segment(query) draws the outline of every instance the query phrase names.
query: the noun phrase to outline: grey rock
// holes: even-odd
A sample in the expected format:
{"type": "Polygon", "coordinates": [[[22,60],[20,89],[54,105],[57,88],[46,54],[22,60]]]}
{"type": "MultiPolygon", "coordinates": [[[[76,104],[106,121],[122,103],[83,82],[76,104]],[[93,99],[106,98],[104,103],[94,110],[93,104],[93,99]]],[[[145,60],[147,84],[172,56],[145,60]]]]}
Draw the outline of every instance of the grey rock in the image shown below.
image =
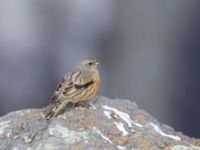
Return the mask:
{"type": "Polygon", "coordinates": [[[12,112],[0,118],[0,150],[53,150],[80,149],[95,150],[93,149],[102,150],[113,149],[126,150],[159,150],[163,149],[180,150],[200,150],[200,140],[188,137],[179,132],[175,132],[171,127],[160,123],[154,118],[146,112],[138,108],[138,106],[133,102],[127,100],[117,99],[113,100],[105,97],[96,97],[90,101],[92,106],[90,109],[79,107],[68,107],[64,113],[49,121],[44,120],[44,113],[48,108],[48,107],[41,109],[29,109],[12,112]]]}

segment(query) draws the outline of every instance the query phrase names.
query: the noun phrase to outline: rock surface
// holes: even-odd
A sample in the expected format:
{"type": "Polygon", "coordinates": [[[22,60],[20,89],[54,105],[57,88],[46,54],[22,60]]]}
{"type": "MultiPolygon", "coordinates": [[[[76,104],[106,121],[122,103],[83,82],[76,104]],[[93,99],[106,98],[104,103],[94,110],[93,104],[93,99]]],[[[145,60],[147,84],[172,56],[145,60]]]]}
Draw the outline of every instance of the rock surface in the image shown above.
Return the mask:
{"type": "Polygon", "coordinates": [[[135,103],[127,100],[117,99],[113,100],[103,97],[97,97],[91,101],[92,107],[89,109],[79,107],[67,109],[66,112],[49,121],[45,121],[43,113],[48,108],[40,109],[30,109],[12,112],[0,118],[0,150],[65,150],[80,149],[95,150],[93,149],[102,150],[114,149],[125,150],[158,150],[162,149],[167,150],[200,150],[200,140],[188,137],[179,132],[175,132],[171,127],[160,123],[150,115],[144,111],[139,109],[135,103]]]}

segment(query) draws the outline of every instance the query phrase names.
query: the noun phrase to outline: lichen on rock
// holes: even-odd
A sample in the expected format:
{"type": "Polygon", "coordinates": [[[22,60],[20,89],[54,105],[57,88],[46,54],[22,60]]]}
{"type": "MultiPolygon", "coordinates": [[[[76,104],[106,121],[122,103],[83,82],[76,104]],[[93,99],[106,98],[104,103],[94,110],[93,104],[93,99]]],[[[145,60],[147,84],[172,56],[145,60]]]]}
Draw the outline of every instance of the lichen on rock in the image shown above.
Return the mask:
{"type": "Polygon", "coordinates": [[[90,109],[78,107],[67,109],[64,113],[53,119],[48,121],[44,119],[44,113],[47,108],[39,109],[29,109],[13,112],[10,113],[0,118],[0,150],[52,150],[81,149],[93,150],[95,149],[100,150],[105,149],[134,150],[171,150],[200,150],[200,140],[188,137],[179,132],[175,132],[171,127],[160,123],[148,113],[142,110],[140,110],[134,102],[128,100],[118,99],[113,100],[105,97],[97,97],[91,100],[92,106],[90,109]]]}

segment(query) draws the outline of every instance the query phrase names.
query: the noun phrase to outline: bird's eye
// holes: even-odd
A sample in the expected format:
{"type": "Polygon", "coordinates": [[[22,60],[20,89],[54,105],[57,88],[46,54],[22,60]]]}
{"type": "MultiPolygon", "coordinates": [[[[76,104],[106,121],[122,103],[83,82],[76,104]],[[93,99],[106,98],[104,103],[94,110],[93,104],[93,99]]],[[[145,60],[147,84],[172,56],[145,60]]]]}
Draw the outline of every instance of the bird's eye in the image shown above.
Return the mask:
{"type": "Polygon", "coordinates": [[[89,63],[90,67],[92,64],[93,63],[89,63]]]}

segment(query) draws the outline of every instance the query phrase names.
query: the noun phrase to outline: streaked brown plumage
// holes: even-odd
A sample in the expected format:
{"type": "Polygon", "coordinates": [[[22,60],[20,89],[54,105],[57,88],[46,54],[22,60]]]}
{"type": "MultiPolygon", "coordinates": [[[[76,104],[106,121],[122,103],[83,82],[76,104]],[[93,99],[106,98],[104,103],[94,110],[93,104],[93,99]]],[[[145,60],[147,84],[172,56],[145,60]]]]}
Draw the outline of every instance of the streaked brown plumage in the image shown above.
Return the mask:
{"type": "Polygon", "coordinates": [[[53,101],[49,111],[45,114],[45,118],[48,120],[52,118],[57,116],[65,107],[69,102],[76,103],[81,103],[86,100],[91,98],[96,95],[96,93],[99,88],[100,82],[100,78],[99,73],[97,69],[97,67],[99,63],[100,62],[95,59],[86,59],[79,63],[74,67],[73,71],[68,74],[59,84],[55,91],[52,99],[53,101]]]}

